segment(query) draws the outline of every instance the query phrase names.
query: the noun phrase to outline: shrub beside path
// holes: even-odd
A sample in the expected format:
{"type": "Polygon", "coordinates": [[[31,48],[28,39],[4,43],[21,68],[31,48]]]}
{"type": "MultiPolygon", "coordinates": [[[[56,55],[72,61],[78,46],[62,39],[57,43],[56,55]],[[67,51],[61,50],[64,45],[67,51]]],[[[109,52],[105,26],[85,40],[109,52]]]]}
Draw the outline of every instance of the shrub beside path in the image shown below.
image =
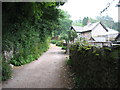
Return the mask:
{"type": "Polygon", "coordinates": [[[61,50],[61,48],[56,46],[52,44],[51,43],[50,49],[41,56],[40,57],[39,59],[34,61],[29,64],[27,64],[23,66],[17,67],[13,67],[13,76],[12,78],[8,80],[3,82],[2,85],[3,85],[2,88],[71,88],[73,85],[73,81],[70,76],[69,68],[66,65],[66,57],[68,57],[68,55],[64,54],[64,50],[61,50]]]}

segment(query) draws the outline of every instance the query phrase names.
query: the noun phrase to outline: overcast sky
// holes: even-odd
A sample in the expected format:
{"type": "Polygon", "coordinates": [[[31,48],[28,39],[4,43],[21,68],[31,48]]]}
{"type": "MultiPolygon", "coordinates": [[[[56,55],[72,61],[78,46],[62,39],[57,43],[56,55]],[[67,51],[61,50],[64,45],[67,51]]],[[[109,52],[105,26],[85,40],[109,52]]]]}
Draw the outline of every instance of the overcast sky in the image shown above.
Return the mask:
{"type": "MultiPolygon", "coordinates": [[[[101,15],[99,14],[105,7],[106,9],[107,4],[112,2],[114,0],[67,0],[67,2],[62,6],[60,8],[66,11],[71,15],[71,19],[73,20],[77,20],[81,18],[82,19],[84,19],[82,18],[86,16],[90,17],[95,18],[95,17],[101,15]]],[[[115,7],[119,0],[115,0],[108,9],[107,11],[102,14],[102,16],[108,15],[114,19],[114,21],[118,21],[118,9],[119,8],[115,7]]]]}

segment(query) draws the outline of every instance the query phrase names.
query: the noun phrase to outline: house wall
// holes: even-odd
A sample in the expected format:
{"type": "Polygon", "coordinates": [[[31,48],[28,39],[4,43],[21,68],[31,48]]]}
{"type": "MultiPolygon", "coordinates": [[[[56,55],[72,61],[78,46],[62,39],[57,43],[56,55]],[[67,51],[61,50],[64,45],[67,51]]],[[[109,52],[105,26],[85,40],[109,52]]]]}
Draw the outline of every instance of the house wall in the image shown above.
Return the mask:
{"type": "Polygon", "coordinates": [[[91,37],[91,31],[87,32],[82,32],[81,35],[83,37],[87,40],[89,40],[91,37]]]}
{"type": "Polygon", "coordinates": [[[93,29],[91,33],[93,37],[95,36],[104,35],[108,32],[103,28],[101,24],[100,24],[94,29],[93,29]]]}
{"type": "Polygon", "coordinates": [[[106,37],[102,36],[100,37],[92,37],[96,40],[94,41],[101,42],[106,42],[106,37]]]}
{"type": "MultiPolygon", "coordinates": [[[[109,41],[114,41],[118,34],[110,34],[108,35],[109,41]]],[[[120,39],[119,38],[119,40],[120,40],[120,39]]]]}

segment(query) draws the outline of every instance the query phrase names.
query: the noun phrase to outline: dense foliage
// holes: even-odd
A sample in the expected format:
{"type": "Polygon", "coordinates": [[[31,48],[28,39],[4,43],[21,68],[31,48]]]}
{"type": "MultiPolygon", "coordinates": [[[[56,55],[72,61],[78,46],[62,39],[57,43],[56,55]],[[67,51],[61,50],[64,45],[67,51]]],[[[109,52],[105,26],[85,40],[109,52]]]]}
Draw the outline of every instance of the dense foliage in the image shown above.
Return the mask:
{"type": "Polygon", "coordinates": [[[74,41],[74,38],[78,36],[77,35],[75,31],[71,30],[72,21],[70,20],[70,16],[67,12],[63,11],[60,13],[65,17],[59,18],[59,24],[56,29],[58,30],[55,30],[52,34],[53,37],[56,37],[52,39],[54,40],[51,41],[52,43],[58,45],[56,46],[60,46],[63,48],[61,49],[66,49],[67,51],[67,43],[69,43],[69,41],[74,41]]]}
{"type": "Polygon", "coordinates": [[[107,15],[108,16],[101,16],[103,17],[97,16],[96,20],[97,19],[99,21],[101,21],[105,26],[110,28],[113,29],[114,29],[120,32],[120,28],[119,30],[120,26],[119,28],[120,22],[116,22],[112,19],[114,18],[111,18],[111,17],[107,15]]]}
{"type": "Polygon", "coordinates": [[[98,21],[99,20],[94,19],[89,17],[84,17],[83,19],[79,18],[81,19],[75,20],[72,24],[75,26],[79,26],[83,27],[83,26],[87,25],[88,21],[89,20],[89,22],[94,23],[98,21]],[[87,20],[86,18],[87,18],[89,19],[87,20]],[[83,20],[84,20],[84,21],[83,22],[83,20]]]}
{"type": "Polygon", "coordinates": [[[71,65],[73,69],[76,74],[75,78],[76,84],[76,88],[117,88],[118,86],[118,60],[120,52],[120,47],[114,47],[110,48],[110,47],[97,48],[90,45],[85,42],[83,43],[77,43],[71,46],[70,51],[70,60],[68,61],[69,65],[71,65]]]}
{"type": "MultiPolygon", "coordinates": [[[[59,5],[63,5],[65,3],[57,2],[42,2],[38,3],[32,2],[27,3],[25,2],[20,3],[14,2],[8,3],[6,2],[2,4],[3,11],[2,14],[3,21],[2,22],[3,33],[2,48],[3,58],[3,62],[6,66],[10,63],[16,66],[19,66],[30,62],[37,59],[42,53],[46,51],[49,47],[50,38],[52,34],[52,31],[56,29],[57,24],[59,23],[59,18],[61,18],[62,17],[61,10],[57,8],[59,5]],[[4,52],[6,51],[8,55],[12,50],[13,54],[12,52],[12,58],[7,57],[4,52]]],[[[7,79],[8,76],[5,76],[9,73],[8,72],[4,70],[9,70],[3,66],[3,78],[7,79]]]]}
{"type": "Polygon", "coordinates": [[[59,23],[56,28],[56,29],[53,33],[53,37],[60,35],[62,32],[62,34],[66,34],[67,30],[70,30],[70,28],[72,24],[72,20],[70,20],[70,15],[65,11],[61,11],[61,14],[64,16],[61,18],[59,18],[59,23]]]}
{"type": "Polygon", "coordinates": [[[11,72],[12,74],[11,70],[11,66],[9,65],[8,64],[8,63],[3,61],[2,66],[2,76],[4,77],[0,78],[0,79],[4,80],[2,81],[9,79],[11,76],[11,72]]]}
{"type": "Polygon", "coordinates": [[[75,31],[71,30],[65,30],[67,31],[63,31],[60,35],[58,39],[56,40],[52,39],[54,40],[51,40],[51,43],[56,44],[58,46],[62,47],[63,50],[64,48],[67,52],[67,48],[70,48],[68,47],[67,47],[71,40],[71,42],[74,42],[74,40],[77,36],[77,33],[75,31]]]}

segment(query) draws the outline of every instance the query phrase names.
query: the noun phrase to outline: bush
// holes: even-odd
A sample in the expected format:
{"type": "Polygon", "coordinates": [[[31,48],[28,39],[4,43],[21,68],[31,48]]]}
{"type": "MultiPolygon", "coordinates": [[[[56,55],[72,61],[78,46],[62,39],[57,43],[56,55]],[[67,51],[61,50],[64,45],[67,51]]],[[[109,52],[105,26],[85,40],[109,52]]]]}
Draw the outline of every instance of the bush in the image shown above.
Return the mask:
{"type": "Polygon", "coordinates": [[[72,66],[72,60],[70,59],[68,60],[67,61],[67,65],[72,66]]]}
{"type": "Polygon", "coordinates": [[[2,80],[4,81],[10,78],[11,76],[12,70],[11,72],[11,67],[7,62],[3,61],[2,64],[2,80]]]}
{"type": "Polygon", "coordinates": [[[62,47],[63,45],[63,41],[57,41],[56,45],[62,47]]]}
{"type": "Polygon", "coordinates": [[[37,60],[35,59],[39,58],[40,55],[42,55],[42,53],[46,51],[49,47],[49,41],[46,40],[46,41],[42,43],[36,44],[31,45],[32,47],[28,49],[29,48],[25,48],[21,47],[19,53],[15,54],[14,56],[10,61],[10,63],[16,66],[20,66],[31,62],[32,61],[37,60]]]}
{"type": "Polygon", "coordinates": [[[94,47],[87,44],[74,44],[76,45],[72,45],[70,49],[70,61],[76,74],[77,81],[76,82],[76,87],[79,88],[117,88],[118,86],[118,77],[117,79],[118,71],[118,59],[117,59],[119,56],[118,52],[120,52],[120,47],[115,47],[117,48],[112,47],[112,48],[107,47],[99,48],[94,47]]]}
{"type": "Polygon", "coordinates": [[[53,44],[56,44],[57,42],[57,40],[51,40],[52,45],[53,44]]]}
{"type": "Polygon", "coordinates": [[[67,46],[62,46],[62,49],[66,50],[67,48],[67,46]]]}
{"type": "Polygon", "coordinates": [[[63,42],[65,41],[59,40],[51,40],[52,45],[53,44],[57,44],[55,45],[58,46],[63,47],[63,42]]]}

